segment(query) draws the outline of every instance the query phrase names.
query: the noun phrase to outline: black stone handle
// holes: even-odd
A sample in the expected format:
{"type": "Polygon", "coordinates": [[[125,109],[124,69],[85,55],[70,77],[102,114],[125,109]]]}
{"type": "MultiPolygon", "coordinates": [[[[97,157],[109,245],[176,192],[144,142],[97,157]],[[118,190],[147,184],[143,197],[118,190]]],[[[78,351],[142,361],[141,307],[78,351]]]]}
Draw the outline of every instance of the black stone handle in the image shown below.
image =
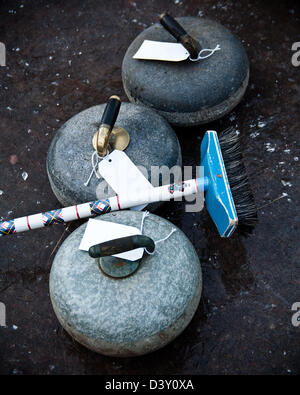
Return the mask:
{"type": "Polygon", "coordinates": [[[100,127],[105,125],[109,127],[110,130],[112,130],[118,116],[121,104],[121,100],[118,96],[114,95],[109,98],[101,119],[100,126],[100,127]]]}
{"type": "Polygon", "coordinates": [[[180,24],[170,15],[166,11],[160,15],[159,20],[163,27],[179,42],[187,49],[190,54],[191,58],[196,59],[201,49],[200,43],[188,34],[180,24]]]}
{"type": "Polygon", "coordinates": [[[136,249],[137,248],[146,248],[147,251],[151,253],[155,251],[155,245],[154,241],[150,238],[144,235],[136,235],[132,236],[129,236],[109,241],[90,247],[88,253],[93,258],[97,258],[114,255],[136,249]]]}
{"type": "Polygon", "coordinates": [[[93,139],[95,139],[95,145],[93,141],[94,148],[97,150],[99,156],[104,157],[107,153],[109,142],[110,136],[115,123],[118,116],[121,104],[121,99],[117,96],[114,95],[109,98],[102,116],[99,128],[93,139]]]}

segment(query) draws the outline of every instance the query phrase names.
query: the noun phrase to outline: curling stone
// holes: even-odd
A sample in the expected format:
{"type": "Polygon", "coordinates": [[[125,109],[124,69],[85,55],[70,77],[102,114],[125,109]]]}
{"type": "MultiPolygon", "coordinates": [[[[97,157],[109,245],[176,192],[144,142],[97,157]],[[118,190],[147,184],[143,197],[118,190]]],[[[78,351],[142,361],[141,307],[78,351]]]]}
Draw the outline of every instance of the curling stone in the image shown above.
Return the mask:
{"type": "MultiPolygon", "coordinates": [[[[102,177],[91,176],[87,186],[86,182],[89,178],[93,167],[91,161],[92,155],[97,151],[100,156],[104,156],[114,149],[123,150],[136,166],[142,166],[147,170],[148,180],[150,181],[152,166],[166,166],[170,168],[182,165],[181,149],[176,134],[166,120],[153,110],[148,108],[129,103],[120,103],[120,99],[116,96],[112,96],[107,104],[97,105],[87,109],[74,116],[59,129],[51,143],[47,158],[47,171],[51,186],[54,193],[63,206],[68,206],[91,201],[96,199],[101,200],[108,197],[106,193],[108,186],[102,177]],[[102,187],[100,193],[98,187],[101,183],[102,187]]],[[[147,209],[151,211],[156,209],[161,203],[149,204],[147,209]]]]}
{"type": "Polygon", "coordinates": [[[161,24],[156,23],[145,30],[132,42],[125,55],[122,67],[122,75],[125,92],[131,102],[144,105],[156,110],[168,120],[173,126],[190,127],[210,122],[220,118],[231,111],[241,100],[247,87],[249,76],[249,65],[247,55],[242,43],[223,26],[216,22],[205,18],[195,17],[181,17],[174,20],[169,14],[163,14],[160,18],[161,24]],[[203,49],[202,58],[197,61],[188,59],[178,62],[134,59],[133,57],[141,46],[144,40],[167,42],[180,42],[187,50],[193,60],[203,49]]]}
{"type": "MultiPolygon", "coordinates": [[[[178,336],[190,322],[198,306],[202,290],[202,276],[200,263],[194,247],[182,231],[166,220],[151,213],[144,221],[142,236],[131,236],[124,242],[122,238],[91,247],[89,253],[78,249],[86,227],[86,223],[79,227],[62,244],[55,257],[50,274],[50,294],[53,307],[59,321],[64,328],[73,338],[86,347],[96,352],[110,356],[121,357],[137,356],[152,352],[166,345],[178,336]],[[145,247],[151,254],[144,253],[140,261],[134,262],[129,262],[108,255],[123,252],[138,247],[145,247]],[[164,239],[167,235],[171,236],[155,245],[154,241],[164,239]],[[170,235],[174,227],[175,232],[170,235]]],[[[140,228],[143,214],[137,211],[122,211],[101,216],[101,221],[107,221],[140,228]]]]}

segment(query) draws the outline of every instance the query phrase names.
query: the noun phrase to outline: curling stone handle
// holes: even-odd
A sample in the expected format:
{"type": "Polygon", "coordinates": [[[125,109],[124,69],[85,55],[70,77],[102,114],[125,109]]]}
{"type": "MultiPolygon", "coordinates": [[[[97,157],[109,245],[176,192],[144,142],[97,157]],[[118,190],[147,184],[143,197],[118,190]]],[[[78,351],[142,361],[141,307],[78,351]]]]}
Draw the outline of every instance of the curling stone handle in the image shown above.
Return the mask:
{"type": "Polygon", "coordinates": [[[201,49],[200,43],[188,34],[180,24],[170,15],[166,12],[160,15],[159,20],[163,27],[179,42],[187,49],[193,59],[196,59],[201,49]]]}
{"type": "Polygon", "coordinates": [[[110,135],[112,130],[114,126],[119,113],[121,102],[120,98],[114,95],[109,98],[101,119],[100,126],[97,133],[96,140],[97,151],[99,155],[103,157],[107,154],[107,150],[109,142],[110,135]]]}
{"type": "Polygon", "coordinates": [[[150,238],[144,235],[132,235],[134,236],[129,236],[109,241],[93,246],[89,248],[89,255],[93,258],[97,258],[114,255],[136,249],[137,248],[144,248],[151,253],[155,251],[155,245],[154,241],[150,238]]]}

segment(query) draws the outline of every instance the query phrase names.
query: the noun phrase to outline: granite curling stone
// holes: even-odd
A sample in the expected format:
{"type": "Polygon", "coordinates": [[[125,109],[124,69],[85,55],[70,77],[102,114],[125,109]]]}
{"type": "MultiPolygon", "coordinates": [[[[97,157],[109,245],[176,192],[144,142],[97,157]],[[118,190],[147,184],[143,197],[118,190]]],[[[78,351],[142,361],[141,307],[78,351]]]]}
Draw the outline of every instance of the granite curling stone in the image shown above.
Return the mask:
{"type": "Polygon", "coordinates": [[[159,23],[154,24],[142,32],[130,45],[125,55],[122,66],[122,76],[125,92],[131,102],[144,105],[156,110],[162,115],[173,125],[183,127],[190,127],[210,122],[220,118],[231,111],[241,100],[245,92],[249,78],[249,65],[246,52],[242,44],[228,29],[216,22],[205,18],[193,17],[181,17],[176,19],[186,32],[200,44],[202,49],[214,49],[219,45],[220,49],[213,53],[210,57],[193,62],[188,59],[178,62],[133,59],[133,57],[144,41],[148,40],[166,42],[176,42],[175,38],[159,23]]]}
{"type": "MultiPolygon", "coordinates": [[[[118,357],[138,356],[152,352],[166,345],[178,336],[189,324],[198,306],[202,290],[202,275],[200,263],[194,247],[182,231],[166,220],[151,213],[144,221],[143,234],[156,241],[164,238],[176,227],[176,231],[166,240],[157,244],[153,255],[144,252],[139,268],[129,277],[118,279],[110,278],[100,270],[97,259],[91,258],[88,253],[78,249],[87,224],[82,225],[66,239],[55,256],[50,275],[50,296],[54,310],[59,321],[64,328],[73,338],[86,347],[98,353],[118,357]]],[[[143,213],[135,211],[122,211],[101,216],[101,220],[113,222],[140,228],[143,213]]]]}
{"type": "MultiPolygon", "coordinates": [[[[95,200],[101,200],[107,198],[106,190],[107,185],[103,178],[97,179],[96,175],[92,176],[88,186],[84,185],[89,177],[92,170],[91,160],[94,149],[92,142],[93,137],[97,130],[106,105],[102,104],[87,109],[74,116],[59,129],[51,143],[47,157],[47,172],[53,192],[63,206],[69,206],[95,200]],[[97,190],[98,185],[102,186],[101,191],[97,190]]],[[[166,120],[153,110],[148,108],[129,103],[122,103],[116,125],[125,129],[129,133],[130,142],[125,152],[136,166],[142,166],[147,170],[148,180],[150,181],[152,166],[166,166],[170,168],[177,166],[181,167],[182,163],[181,149],[176,134],[166,120]]],[[[154,203],[147,206],[148,210],[153,211],[163,203],[154,203]]],[[[174,177],[176,182],[180,181],[179,171],[174,177]]],[[[160,176],[159,185],[163,181],[160,176]]]]}

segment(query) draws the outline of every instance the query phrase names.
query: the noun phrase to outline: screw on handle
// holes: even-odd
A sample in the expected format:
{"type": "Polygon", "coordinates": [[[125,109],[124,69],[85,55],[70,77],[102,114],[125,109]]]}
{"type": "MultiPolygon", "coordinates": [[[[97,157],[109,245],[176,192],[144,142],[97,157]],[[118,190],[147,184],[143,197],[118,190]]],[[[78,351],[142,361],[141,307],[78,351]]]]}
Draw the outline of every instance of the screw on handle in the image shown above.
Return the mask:
{"type": "Polygon", "coordinates": [[[145,248],[148,252],[152,253],[155,249],[155,245],[154,241],[150,238],[144,235],[136,235],[132,236],[129,236],[109,241],[90,247],[88,253],[93,258],[97,258],[114,255],[136,249],[137,248],[145,248]]]}
{"type": "Polygon", "coordinates": [[[191,58],[196,59],[201,49],[200,43],[188,34],[180,24],[170,15],[166,12],[160,15],[159,20],[163,27],[179,42],[187,49],[190,54],[191,58]]]}
{"type": "Polygon", "coordinates": [[[114,126],[119,113],[121,102],[120,98],[114,95],[109,98],[101,119],[100,126],[97,133],[96,140],[97,151],[99,155],[103,157],[107,154],[107,150],[110,136],[112,130],[114,126]]]}

